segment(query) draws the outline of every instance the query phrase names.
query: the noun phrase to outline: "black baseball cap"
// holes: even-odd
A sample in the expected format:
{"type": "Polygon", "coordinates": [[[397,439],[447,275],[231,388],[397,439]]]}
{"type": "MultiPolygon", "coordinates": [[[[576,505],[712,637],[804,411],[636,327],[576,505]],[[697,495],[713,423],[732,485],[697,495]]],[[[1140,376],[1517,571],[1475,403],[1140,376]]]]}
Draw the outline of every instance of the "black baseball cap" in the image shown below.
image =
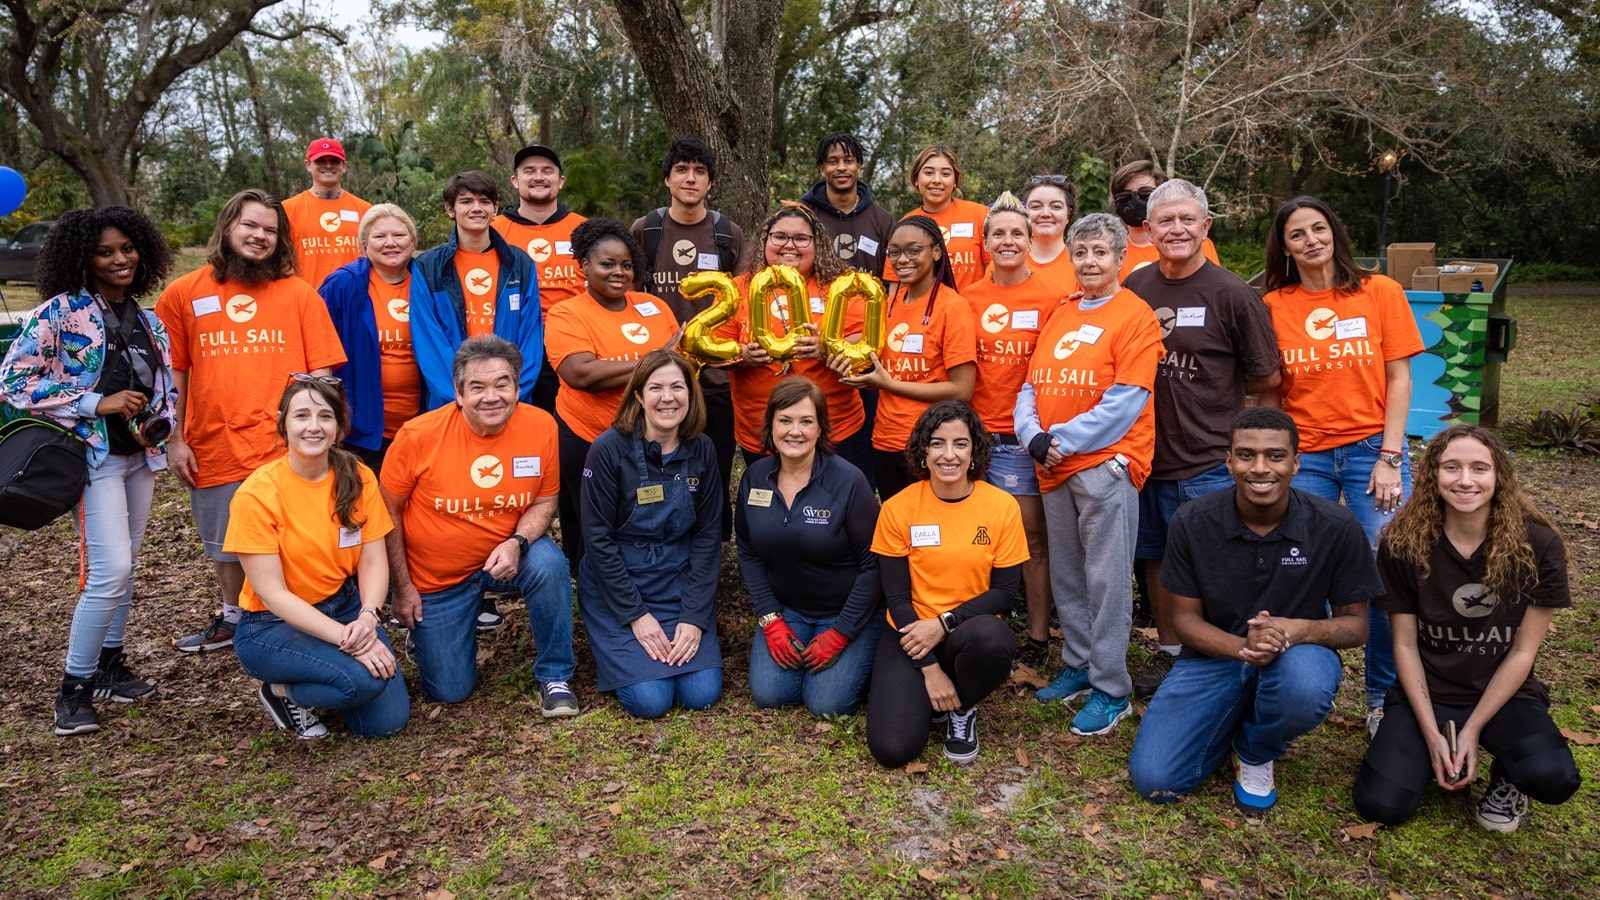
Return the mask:
{"type": "Polygon", "coordinates": [[[513,169],[519,168],[522,162],[531,157],[539,157],[547,159],[556,165],[557,169],[562,171],[562,164],[557,152],[547,146],[535,144],[523,147],[514,156],[513,169]]]}

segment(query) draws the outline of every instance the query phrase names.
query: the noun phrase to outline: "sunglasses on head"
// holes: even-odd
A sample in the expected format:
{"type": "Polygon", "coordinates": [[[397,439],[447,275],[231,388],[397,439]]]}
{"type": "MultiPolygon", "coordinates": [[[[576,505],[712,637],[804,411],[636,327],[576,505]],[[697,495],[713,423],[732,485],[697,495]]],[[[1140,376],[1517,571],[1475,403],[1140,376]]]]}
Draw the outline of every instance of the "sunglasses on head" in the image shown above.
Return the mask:
{"type": "Polygon", "coordinates": [[[1038,174],[1030,176],[1029,184],[1043,184],[1064,185],[1069,182],[1068,176],[1057,174],[1038,174]]]}
{"type": "Polygon", "coordinates": [[[291,373],[288,377],[288,381],[292,382],[309,383],[319,383],[331,386],[342,386],[342,380],[338,377],[330,375],[316,375],[305,373],[291,373]]]}

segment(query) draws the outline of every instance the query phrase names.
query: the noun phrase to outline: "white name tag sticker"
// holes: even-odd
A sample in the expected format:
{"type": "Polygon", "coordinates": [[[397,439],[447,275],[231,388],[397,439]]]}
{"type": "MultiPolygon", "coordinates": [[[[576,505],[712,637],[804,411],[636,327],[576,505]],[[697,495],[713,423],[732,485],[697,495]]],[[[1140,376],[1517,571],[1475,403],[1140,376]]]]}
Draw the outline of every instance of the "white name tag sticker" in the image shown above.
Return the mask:
{"type": "Polygon", "coordinates": [[[749,492],[748,499],[748,505],[755,507],[770,507],[773,499],[773,491],[770,489],[764,489],[754,488],[749,492]]]}
{"type": "Polygon", "coordinates": [[[342,221],[353,222],[359,222],[361,217],[360,213],[355,210],[349,209],[340,209],[340,217],[342,221]]]}
{"type": "Polygon", "coordinates": [[[1339,319],[1335,326],[1335,336],[1337,340],[1347,340],[1359,338],[1366,338],[1368,334],[1366,317],[1362,316],[1346,319],[1339,319]]]}
{"type": "Polygon", "coordinates": [[[949,231],[950,237],[957,237],[970,238],[974,236],[974,224],[970,222],[960,222],[951,225],[949,231]]]}
{"type": "Polygon", "coordinates": [[[341,527],[338,533],[338,547],[341,549],[347,549],[361,546],[362,542],[362,528],[358,527],[353,529],[341,527]]]}
{"type": "Polygon", "coordinates": [[[902,340],[901,352],[908,354],[917,354],[919,355],[923,353],[923,340],[924,336],[921,334],[908,334],[902,340]]]}
{"type": "Polygon", "coordinates": [[[518,456],[513,458],[513,477],[521,478],[526,477],[540,477],[542,473],[542,456],[518,456]]]}
{"type": "Polygon", "coordinates": [[[869,237],[864,236],[860,236],[857,241],[857,247],[860,252],[870,255],[876,254],[880,246],[879,242],[869,237]]]}
{"type": "Polygon", "coordinates": [[[513,293],[508,295],[508,300],[510,311],[516,311],[520,310],[520,293],[513,293]]]}
{"type": "Polygon", "coordinates": [[[1082,343],[1093,344],[1097,343],[1099,337],[1103,335],[1104,329],[1100,327],[1089,324],[1081,324],[1077,330],[1077,339],[1082,343]]]}
{"type": "Polygon", "coordinates": [[[939,546],[941,542],[940,537],[940,525],[912,525],[910,529],[910,547],[926,547],[939,546]]]}
{"type": "Polygon", "coordinates": [[[206,297],[198,298],[192,301],[193,314],[196,318],[209,314],[221,312],[222,307],[219,295],[211,295],[206,297]]]}
{"type": "Polygon", "coordinates": [[[719,255],[715,253],[698,253],[698,268],[701,270],[717,270],[720,265],[719,255]]]}
{"type": "Polygon", "coordinates": [[[1038,310],[1019,310],[1011,312],[1011,326],[1013,330],[1037,329],[1039,326],[1038,322],[1039,314],[1038,310]]]}
{"type": "Polygon", "coordinates": [[[1203,307],[1178,308],[1176,315],[1175,327],[1202,327],[1205,323],[1207,308],[1203,307]]]}
{"type": "Polygon", "coordinates": [[[823,314],[825,311],[826,302],[824,298],[814,296],[810,298],[810,307],[812,314],[817,315],[823,314]]]}
{"type": "Polygon", "coordinates": [[[642,302],[634,304],[634,308],[638,315],[645,317],[659,315],[660,311],[658,307],[651,301],[642,302]]]}
{"type": "Polygon", "coordinates": [[[558,255],[571,255],[571,240],[567,241],[556,241],[554,247],[554,252],[558,255]]]}

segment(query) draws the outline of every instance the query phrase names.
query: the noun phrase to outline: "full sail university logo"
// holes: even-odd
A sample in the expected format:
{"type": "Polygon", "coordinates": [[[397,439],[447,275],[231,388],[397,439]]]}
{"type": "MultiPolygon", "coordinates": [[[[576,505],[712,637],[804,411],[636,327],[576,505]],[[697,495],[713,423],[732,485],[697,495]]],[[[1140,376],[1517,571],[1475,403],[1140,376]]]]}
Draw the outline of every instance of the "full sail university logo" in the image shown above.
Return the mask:
{"type": "Polygon", "coordinates": [[[481,489],[490,489],[496,487],[504,477],[504,468],[501,460],[496,456],[489,454],[478,456],[470,465],[469,476],[474,484],[481,489]]]}
{"type": "Polygon", "coordinates": [[[1310,312],[1305,321],[1305,332],[1312,338],[1320,341],[1332,339],[1335,335],[1338,318],[1337,313],[1325,307],[1320,307],[1310,312]]]}
{"type": "Polygon", "coordinates": [[[1496,592],[1481,584],[1466,584],[1457,589],[1452,597],[1452,605],[1458,614],[1467,618],[1479,618],[1490,615],[1499,602],[1496,592]]]}

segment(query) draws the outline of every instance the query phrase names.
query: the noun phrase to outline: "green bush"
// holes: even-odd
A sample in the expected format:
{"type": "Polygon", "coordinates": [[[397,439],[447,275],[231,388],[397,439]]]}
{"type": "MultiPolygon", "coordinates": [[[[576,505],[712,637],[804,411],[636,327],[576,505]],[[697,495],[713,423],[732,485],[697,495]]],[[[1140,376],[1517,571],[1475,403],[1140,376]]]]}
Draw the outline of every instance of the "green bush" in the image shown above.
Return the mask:
{"type": "Polygon", "coordinates": [[[1600,267],[1554,262],[1514,262],[1508,277],[1510,283],[1585,282],[1600,281],[1600,267]]]}

